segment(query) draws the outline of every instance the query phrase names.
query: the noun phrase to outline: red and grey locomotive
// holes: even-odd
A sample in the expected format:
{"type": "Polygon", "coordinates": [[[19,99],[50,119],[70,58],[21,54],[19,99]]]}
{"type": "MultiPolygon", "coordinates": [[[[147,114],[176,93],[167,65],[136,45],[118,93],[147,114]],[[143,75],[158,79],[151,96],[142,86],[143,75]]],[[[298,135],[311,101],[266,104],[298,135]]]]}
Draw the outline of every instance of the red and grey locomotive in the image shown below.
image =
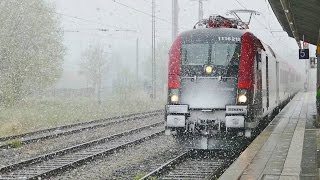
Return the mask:
{"type": "Polygon", "coordinates": [[[251,132],[262,121],[264,117],[276,110],[299,90],[302,78],[295,70],[277,56],[269,46],[263,43],[253,34],[240,26],[235,20],[225,18],[221,16],[215,16],[203,21],[198,28],[181,33],[174,41],[169,53],[168,78],[168,102],[166,106],[166,133],[187,134],[205,136],[214,138],[213,143],[217,141],[218,137],[227,135],[247,137],[251,137],[251,132]]]}

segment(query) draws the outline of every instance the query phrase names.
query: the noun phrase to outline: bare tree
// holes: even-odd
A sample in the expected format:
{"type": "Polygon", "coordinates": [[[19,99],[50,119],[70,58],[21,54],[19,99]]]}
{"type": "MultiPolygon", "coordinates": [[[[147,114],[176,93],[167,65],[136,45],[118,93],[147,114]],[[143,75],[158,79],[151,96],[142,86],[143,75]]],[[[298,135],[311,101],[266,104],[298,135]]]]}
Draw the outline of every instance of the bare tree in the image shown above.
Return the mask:
{"type": "Polygon", "coordinates": [[[0,30],[0,103],[10,107],[17,101],[29,93],[41,90],[51,85],[61,76],[62,70],[62,66],[65,49],[63,45],[63,36],[62,32],[59,28],[58,19],[54,13],[54,8],[49,4],[42,0],[12,0],[8,1],[0,1],[0,21],[1,23],[0,30]]]}
{"type": "MultiPolygon", "coordinates": [[[[167,42],[159,42],[156,47],[156,52],[155,50],[156,58],[156,83],[155,82],[157,91],[161,90],[161,94],[167,82],[167,77],[168,61],[169,57],[168,55],[170,47],[170,44],[167,42]]],[[[150,78],[152,74],[151,69],[151,58],[150,56],[144,64],[144,73],[146,76],[146,80],[150,82],[151,82],[151,79],[150,78]]]]}
{"type": "Polygon", "coordinates": [[[126,99],[130,96],[134,96],[136,92],[137,88],[137,84],[136,77],[134,73],[130,71],[130,68],[126,66],[124,66],[119,63],[118,65],[119,69],[118,69],[116,77],[113,82],[113,86],[114,94],[122,100],[128,100],[126,99]]]}
{"type": "Polygon", "coordinates": [[[103,76],[107,70],[108,60],[107,54],[103,46],[99,43],[98,43],[93,46],[89,46],[86,50],[82,55],[81,63],[80,65],[81,71],[87,78],[89,82],[95,89],[97,93],[97,99],[99,104],[101,104],[101,92],[103,76]]]}

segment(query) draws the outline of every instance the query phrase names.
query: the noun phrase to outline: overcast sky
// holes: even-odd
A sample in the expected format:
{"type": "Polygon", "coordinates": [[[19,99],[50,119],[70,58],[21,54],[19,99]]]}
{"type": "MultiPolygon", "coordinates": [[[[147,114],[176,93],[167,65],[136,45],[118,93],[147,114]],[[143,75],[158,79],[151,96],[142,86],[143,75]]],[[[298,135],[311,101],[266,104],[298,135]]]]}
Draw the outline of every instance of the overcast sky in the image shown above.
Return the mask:
{"type": "MultiPolygon", "coordinates": [[[[68,73],[73,72],[74,76],[77,76],[81,54],[89,45],[98,42],[103,43],[108,49],[109,53],[121,52],[122,57],[134,62],[136,60],[129,57],[135,57],[135,47],[136,39],[139,38],[140,44],[140,54],[142,59],[146,58],[150,54],[151,40],[151,6],[151,0],[54,0],[50,0],[56,7],[57,12],[61,15],[61,25],[65,32],[64,38],[67,49],[67,53],[64,66],[65,72],[64,77],[68,73]],[[107,29],[110,31],[104,32],[98,31],[97,29],[107,29]]],[[[291,56],[296,52],[298,47],[293,39],[288,37],[286,32],[281,32],[282,28],[275,17],[267,0],[208,0],[203,2],[204,6],[204,17],[208,17],[211,14],[218,14],[225,15],[226,11],[233,9],[251,9],[261,12],[261,16],[253,17],[250,30],[282,56],[285,57],[291,56]]],[[[156,15],[158,19],[156,21],[156,42],[166,41],[171,42],[171,0],[156,0],[156,15]]],[[[198,5],[197,1],[187,0],[179,0],[179,32],[191,29],[198,19],[198,5]]],[[[300,64],[299,60],[291,58],[290,63],[295,65],[300,64]]]]}

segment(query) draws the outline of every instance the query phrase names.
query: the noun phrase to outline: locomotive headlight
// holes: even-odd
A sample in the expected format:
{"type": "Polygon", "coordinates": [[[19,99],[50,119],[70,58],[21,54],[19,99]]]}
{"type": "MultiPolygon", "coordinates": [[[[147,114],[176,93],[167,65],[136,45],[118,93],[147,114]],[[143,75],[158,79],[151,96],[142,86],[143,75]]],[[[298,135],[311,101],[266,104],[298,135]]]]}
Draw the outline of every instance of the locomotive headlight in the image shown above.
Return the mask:
{"type": "Polygon", "coordinates": [[[213,71],[213,70],[212,66],[207,66],[205,69],[205,70],[207,74],[211,74],[213,71]]]}
{"type": "Polygon", "coordinates": [[[246,103],[248,99],[247,94],[247,90],[245,89],[239,89],[238,94],[238,103],[246,103]]]}
{"type": "Polygon", "coordinates": [[[169,103],[175,104],[179,103],[179,89],[170,89],[169,92],[169,100],[170,102],[169,103]]]}
{"type": "Polygon", "coordinates": [[[172,103],[176,103],[180,100],[179,99],[178,95],[172,95],[170,100],[171,100],[172,103]]]}
{"type": "Polygon", "coordinates": [[[247,96],[244,94],[242,94],[238,96],[238,102],[243,103],[245,103],[247,100],[247,96]]]}

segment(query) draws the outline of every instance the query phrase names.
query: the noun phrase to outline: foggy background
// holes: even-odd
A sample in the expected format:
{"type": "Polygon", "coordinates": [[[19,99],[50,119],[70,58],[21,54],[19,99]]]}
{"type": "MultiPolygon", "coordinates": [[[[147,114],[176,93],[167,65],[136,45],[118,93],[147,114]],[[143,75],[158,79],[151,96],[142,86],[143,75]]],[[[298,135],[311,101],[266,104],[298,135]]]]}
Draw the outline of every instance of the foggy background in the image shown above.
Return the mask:
{"type": "MultiPolygon", "coordinates": [[[[151,0],[10,0],[0,1],[0,19],[3,23],[0,27],[1,72],[0,77],[0,135],[18,134],[36,129],[46,128],[66,124],[133,113],[163,109],[167,99],[167,70],[168,54],[172,41],[172,0],[156,0],[156,49],[155,53],[156,69],[156,98],[151,98],[152,90],[151,70],[152,18],[151,13],[152,9],[151,0]],[[136,54],[138,40],[138,71],[136,64],[137,60],[136,54]]],[[[249,29],[265,43],[271,46],[275,52],[302,74],[306,76],[305,60],[298,60],[298,47],[294,39],[288,37],[287,33],[283,31],[272,11],[267,0],[208,0],[203,2],[204,18],[212,14],[219,14],[224,16],[228,10],[239,9],[249,9],[259,11],[261,15],[253,17],[249,29]]],[[[179,32],[192,29],[198,19],[198,2],[190,0],[179,0],[179,32]]],[[[316,69],[311,69],[308,78],[304,76],[305,80],[309,79],[309,90],[315,90],[316,69]]],[[[315,55],[315,47],[310,45],[310,57],[315,55]]]]}
{"type": "MultiPolygon", "coordinates": [[[[62,77],[56,85],[55,88],[84,88],[88,86],[84,76],[79,73],[79,62],[81,58],[81,53],[89,46],[97,42],[104,44],[110,58],[117,59],[117,62],[113,62],[113,68],[106,73],[103,83],[104,91],[108,91],[112,86],[112,82],[117,74],[117,68],[122,68],[116,64],[122,64],[127,67],[129,71],[135,74],[136,52],[136,39],[139,39],[139,79],[147,84],[151,81],[147,78],[145,64],[150,59],[151,49],[151,1],[145,0],[89,0],[51,0],[51,3],[55,5],[57,12],[61,19],[61,25],[64,31],[64,42],[67,49],[63,67],[64,71],[62,77]],[[97,29],[108,29],[108,31],[102,32],[97,29]]],[[[208,17],[211,14],[219,14],[224,15],[228,10],[237,9],[250,9],[258,11],[262,14],[254,17],[251,22],[250,29],[252,32],[273,48],[276,53],[303,72],[303,68],[305,64],[304,60],[298,60],[298,47],[294,39],[288,37],[286,32],[281,27],[273,13],[271,8],[266,0],[228,0],[223,2],[215,0],[203,1],[204,11],[204,17],[208,17]]],[[[156,3],[156,45],[163,43],[168,44],[167,50],[171,42],[171,24],[172,2],[169,0],[158,0],[156,3]]],[[[186,30],[191,29],[198,19],[198,2],[189,0],[179,0],[179,32],[186,30]]],[[[310,46],[311,57],[315,48],[310,46]]]]}

